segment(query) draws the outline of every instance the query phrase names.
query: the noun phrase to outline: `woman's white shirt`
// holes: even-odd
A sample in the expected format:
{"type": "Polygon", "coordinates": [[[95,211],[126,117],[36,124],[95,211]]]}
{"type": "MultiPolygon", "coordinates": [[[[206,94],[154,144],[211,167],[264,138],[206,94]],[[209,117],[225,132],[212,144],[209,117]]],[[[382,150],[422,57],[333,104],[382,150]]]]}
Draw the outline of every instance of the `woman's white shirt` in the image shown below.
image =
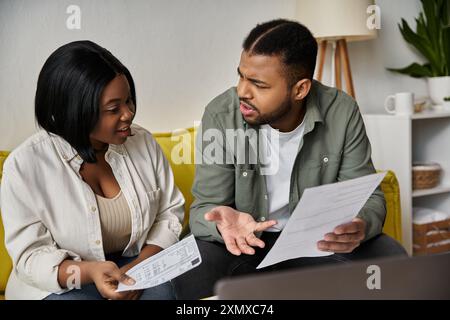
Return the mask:
{"type": "MultiPolygon", "coordinates": [[[[105,261],[102,243],[101,225],[95,195],[89,185],[84,182],[79,172],[83,160],[67,141],[60,137],[42,130],[28,139],[12,152],[5,162],[1,190],[1,208],[5,230],[5,242],[7,250],[13,261],[13,270],[7,284],[6,299],[43,299],[51,293],[64,293],[68,289],[62,289],[58,282],[58,266],[65,259],[96,261],[105,261]]],[[[144,244],[153,244],[165,248],[177,242],[181,231],[181,224],[184,214],[184,198],[176,186],[170,166],[161,149],[150,133],[134,123],[131,128],[133,134],[123,145],[110,145],[105,157],[130,207],[132,220],[132,230],[130,240],[122,254],[128,257],[137,256],[144,244]]]]}

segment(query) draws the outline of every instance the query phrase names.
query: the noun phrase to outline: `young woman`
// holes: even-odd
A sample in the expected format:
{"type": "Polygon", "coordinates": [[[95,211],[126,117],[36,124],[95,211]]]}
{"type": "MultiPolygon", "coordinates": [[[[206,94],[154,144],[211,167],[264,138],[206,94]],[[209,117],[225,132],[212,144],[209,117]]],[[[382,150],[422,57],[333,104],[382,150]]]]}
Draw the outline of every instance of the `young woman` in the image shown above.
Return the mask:
{"type": "Polygon", "coordinates": [[[6,290],[6,299],[174,299],[171,282],[141,291],[115,292],[119,282],[129,285],[134,281],[124,273],[136,264],[177,242],[181,229],[184,200],[182,195],[175,185],[171,169],[161,150],[149,132],[132,123],[136,112],[136,98],[134,82],[128,69],[107,50],[90,41],[76,41],[60,47],[46,61],[39,76],[35,101],[35,115],[41,130],[28,139],[11,153],[4,166],[1,194],[6,246],[14,266],[6,290]]]}

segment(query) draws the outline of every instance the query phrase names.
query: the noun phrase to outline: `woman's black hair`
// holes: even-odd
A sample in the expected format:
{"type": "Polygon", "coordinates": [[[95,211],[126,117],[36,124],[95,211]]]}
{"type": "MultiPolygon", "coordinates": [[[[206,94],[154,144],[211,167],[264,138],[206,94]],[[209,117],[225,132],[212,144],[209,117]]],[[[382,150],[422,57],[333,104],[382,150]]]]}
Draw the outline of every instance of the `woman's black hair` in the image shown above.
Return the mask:
{"type": "Polygon", "coordinates": [[[131,99],[136,107],[136,98],[134,81],[128,69],[106,49],[90,41],[75,41],[62,46],[52,53],[45,63],[39,75],[35,99],[35,116],[39,126],[49,132],[62,137],[75,149],[83,160],[90,163],[96,163],[95,152],[89,137],[99,120],[100,98],[105,86],[119,74],[123,74],[127,79],[130,87],[131,99]]]}

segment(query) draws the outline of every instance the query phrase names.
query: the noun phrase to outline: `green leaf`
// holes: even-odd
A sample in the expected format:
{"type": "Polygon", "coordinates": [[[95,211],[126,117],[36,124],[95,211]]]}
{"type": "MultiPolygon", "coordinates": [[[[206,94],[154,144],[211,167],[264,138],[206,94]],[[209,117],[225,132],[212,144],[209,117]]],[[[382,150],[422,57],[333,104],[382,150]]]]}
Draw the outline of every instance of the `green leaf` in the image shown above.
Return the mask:
{"type": "Polygon", "coordinates": [[[444,0],[442,4],[441,12],[442,14],[442,21],[443,25],[448,26],[450,23],[450,0],[444,0]]]}
{"type": "Polygon", "coordinates": [[[417,34],[422,37],[425,38],[429,37],[428,36],[428,31],[426,28],[426,24],[423,15],[423,13],[420,13],[419,17],[414,20],[416,20],[416,24],[417,34]]]}
{"type": "Polygon", "coordinates": [[[444,68],[442,76],[450,76],[450,26],[446,26],[448,27],[443,27],[442,34],[442,42],[443,56],[444,62],[443,60],[444,68]]]}
{"type": "Polygon", "coordinates": [[[392,68],[388,68],[389,71],[395,72],[403,74],[406,74],[412,77],[418,78],[427,77],[432,77],[433,75],[429,64],[421,65],[417,63],[412,63],[412,64],[404,68],[396,69],[392,68]]]}
{"type": "Polygon", "coordinates": [[[449,75],[450,71],[450,0],[421,0],[422,7],[422,11],[415,20],[416,24],[416,31],[413,31],[405,20],[401,19],[399,26],[400,31],[405,41],[414,47],[425,58],[429,62],[423,65],[414,63],[405,68],[397,69],[389,69],[389,70],[409,75],[415,77],[432,77],[449,75]]]}
{"type": "Polygon", "coordinates": [[[430,63],[433,71],[438,72],[440,63],[439,62],[439,53],[433,50],[432,46],[430,42],[427,38],[420,36],[413,31],[412,30],[404,19],[402,19],[402,26],[399,27],[403,37],[406,41],[415,47],[430,63]]]}
{"type": "Polygon", "coordinates": [[[438,46],[440,35],[440,25],[438,24],[438,20],[436,17],[440,14],[436,9],[439,0],[421,0],[423,9],[425,15],[430,37],[430,41],[434,49],[438,48],[438,46]]]}
{"type": "Polygon", "coordinates": [[[442,47],[441,45],[442,51],[442,58],[444,62],[444,71],[442,75],[450,76],[450,0],[443,0],[441,9],[442,19],[442,47]]]}

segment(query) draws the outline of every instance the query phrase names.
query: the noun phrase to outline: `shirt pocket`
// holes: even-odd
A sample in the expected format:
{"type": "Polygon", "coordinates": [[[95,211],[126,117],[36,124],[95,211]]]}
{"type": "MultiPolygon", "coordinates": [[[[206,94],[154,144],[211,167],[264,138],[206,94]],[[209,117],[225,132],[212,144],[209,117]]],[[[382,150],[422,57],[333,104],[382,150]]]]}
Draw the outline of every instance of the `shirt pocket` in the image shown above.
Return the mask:
{"type": "Polygon", "coordinates": [[[324,154],[319,157],[312,159],[308,159],[303,165],[303,170],[307,171],[308,180],[314,185],[336,182],[337,177],[339,172],[341,161],[341,156],[334,154],[324,154]]]}
{"type": "Polygon", "coordinates": [[[255,199],[253,191],[256,183],[257,173],[255,169],[250,169],[238,168],[236,171],[235,197],[235,202],[236,210],[248,213],[250,213],[254,210],[255,204],[255,199]]]}
{"type": "Polygon", "coordinates": [[[340,164],[341,157],[339,155],[333,154],[323,154],[322,156],[307,159],[304,163],[303,166],[305,168],[325,168],[329,166],[339,166],[340,164]]]}

